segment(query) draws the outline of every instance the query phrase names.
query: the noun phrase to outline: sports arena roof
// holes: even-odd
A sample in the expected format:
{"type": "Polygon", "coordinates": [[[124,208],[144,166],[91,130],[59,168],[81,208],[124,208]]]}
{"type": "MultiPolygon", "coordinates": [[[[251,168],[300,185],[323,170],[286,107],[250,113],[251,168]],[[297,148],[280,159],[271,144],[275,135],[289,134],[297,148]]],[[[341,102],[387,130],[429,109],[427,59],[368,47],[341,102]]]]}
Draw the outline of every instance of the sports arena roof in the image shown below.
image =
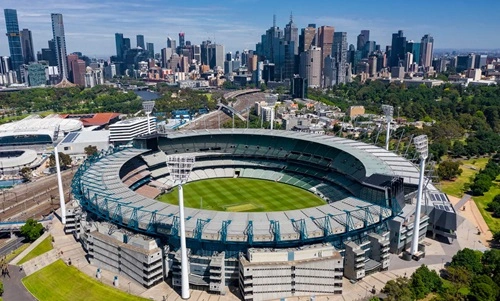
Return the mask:
{"type": "Polygon", "coordinates": [[[99,126],[106,125],[112,122],[117,121],[120,115],[119,113],[95,113],[93,114],[67,114],[61,115],[62,118],[69,119],[78,119],[82,122],[84,127],[93,126],[99,126]]]}
{"type": "Polygon", "coordinates": [[[82,128],[82,124],[79,120],[65,119],[62,118],[57,115],[52,115],[42,119],[39,115],[31,115],[21,120],[0,125],[0,132],[9,133],[16,133],[20,132],[29,133],[38,132],[42,130],[54,132],[58,129],[60,131],[65,133],[79,130],[82,128]]]}

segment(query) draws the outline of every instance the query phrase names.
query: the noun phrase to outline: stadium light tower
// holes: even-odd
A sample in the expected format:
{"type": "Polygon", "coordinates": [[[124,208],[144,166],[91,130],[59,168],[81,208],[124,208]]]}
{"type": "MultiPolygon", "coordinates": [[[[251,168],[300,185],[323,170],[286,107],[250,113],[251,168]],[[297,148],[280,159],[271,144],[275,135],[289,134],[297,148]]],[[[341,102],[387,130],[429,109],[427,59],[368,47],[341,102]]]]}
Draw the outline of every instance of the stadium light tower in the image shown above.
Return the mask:
{"type": "Polygon", "coordinates": [[[420,161],[419,180],[417,196],[415,215],[413,236],[411,248],[410,252],[412,256],[418,252],[419,230],[420,222],[421,206],[423,190],[424,183],[424,179],[425,163],[428,156],[428,139],[426,135],[421,135],[414,138],[413,140],[417,151],[420,155],[420,161]]]}
{"type": "Polygon", "coordinates": [[[187,251],[186,245],[185,224],[183,190],[182,186],[187,180],[193,165],[195,161],[195,157],[183,156],[167,156],[167,164],[169,167],[170,173],[178,186],[179,215],[180,223],[180,232],[181,254],[181,295],[182,299],[190,299],[189,284],[189,277],[187,251]]]}
{"type": "Polygon", "coordinates": [[[393,116],[394,110],[393,106],[387,105],[382,105],[382,109],[386,118],[387,122],[386,142],[385,147],[386,150],[389,150],[390,130],[391,123],[393,116]]]}
{"type": "Polygon", "coordinates": [[[60,167],[59,156],[57,146],[54,149],[54,154],[56,166],[57,175],[58,187],[60,201],[61,217],[61,222],[64,226],[66,223],[66,211],[64,195],[63,188],[61,173],[60,167]]]}
{"type": "Polygon", "coordinates": [[[142,103],[143,109],[145,113],[147,116],[148,134],[152,133],[151,132],[151,129],[149,117],[153,110],[155,105],[155,101],[143,101],[142,103]]]}

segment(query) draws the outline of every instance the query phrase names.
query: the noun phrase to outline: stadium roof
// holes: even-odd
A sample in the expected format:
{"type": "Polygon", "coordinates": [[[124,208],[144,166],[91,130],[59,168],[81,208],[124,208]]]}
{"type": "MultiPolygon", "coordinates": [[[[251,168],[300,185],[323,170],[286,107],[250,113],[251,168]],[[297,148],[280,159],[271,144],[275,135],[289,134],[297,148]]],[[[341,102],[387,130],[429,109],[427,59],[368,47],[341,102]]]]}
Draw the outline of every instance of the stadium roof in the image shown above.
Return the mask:
{"type": "Polygon", "coordinates": [[[59,127],[59,131],[66,132],[77,131],[82,128],[82,124],[79,120],[65,119],[58,116],[56,117],[50,117],[42,118],[37,115],[31,115],[21,120],[0,125],[0,132],[13,133],[17,133],[21,132],[25,133],[34,132],[38,132],[42,130],[48,130],[53,132],[59,127]]]}
{"type": "Polygon", "coordinates": [[[97,113],[93,114],[67,114],[61,115],[62,118],[71,119],[78,119],[82,122],[84,127],[91,126],[100,126],[108,124],[114,119],[119,117],[121,113],[97,113]]]}

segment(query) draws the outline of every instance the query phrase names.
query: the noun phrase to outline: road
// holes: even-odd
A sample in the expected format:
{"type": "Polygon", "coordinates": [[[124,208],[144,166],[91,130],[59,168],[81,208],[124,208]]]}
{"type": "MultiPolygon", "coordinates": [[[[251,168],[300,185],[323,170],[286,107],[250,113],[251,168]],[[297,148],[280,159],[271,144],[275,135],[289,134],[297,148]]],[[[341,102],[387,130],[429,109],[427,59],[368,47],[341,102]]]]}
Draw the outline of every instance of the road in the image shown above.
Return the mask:
{"type": "MultiPolygon", "coordinates": [[[[214,114],[210,114],[210,116],[205,117],[184,127],[183,126],[183,130],[206,129],[216,129],[220,127],[225,123],[233,119],[220,110],[214,114]]],[[[235,102],[229,104],[245,117],[248,115],[248,109],[254,107],[255,102],[265,101],[265,97],[266,93],[258,92],[256,93],[248,94],[237,97],[235,102]]]]}
{"type": "MultiPolygon", "coordinates": [[[[23,221],[29,218],[39,219],[47,215],[51,212],[59,207],[59,196],[57,184],[57,177],[54,175],[44,176],[31,182],[18,185],[11,189],[3,190],[0,196],[0,222],[19,221],[23,221]]],[[[64,193],[68,202],[69,190],[75,170],[67,170],[62,172],[64,193]]]]}

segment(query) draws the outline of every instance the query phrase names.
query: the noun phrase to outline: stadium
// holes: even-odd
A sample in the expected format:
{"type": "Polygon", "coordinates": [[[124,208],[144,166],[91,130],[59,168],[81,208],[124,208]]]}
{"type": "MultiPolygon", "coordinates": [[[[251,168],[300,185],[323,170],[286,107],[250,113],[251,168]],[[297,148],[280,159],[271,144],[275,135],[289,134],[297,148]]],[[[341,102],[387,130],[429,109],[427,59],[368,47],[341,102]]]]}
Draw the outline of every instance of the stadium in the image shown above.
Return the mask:
{"type": "MultiPolygon", "coordinates": [[[[174,201],[165,200],[176,191],[165,159],[170,155],[195,157],[196,162],[185,186],[186,196],[185,218],[191,288],[224,294],[228,287],[238,287],[240,299],[259,300],[303,295],[342,294],[342,277],[358,280],[368,274],[389,268],[389,252],[399,254],[409,246],[412,237],[415,206],[414,200],[418,184],[419,172],[413,163],[393,153],[372,145],[342,138],[296,132],[242,129],[177,132],[153,135],[136,139],[133,148],[115,148],[90,158],[76,172],[72,185],[72,193],[83,211],[74,210],[67,218],[67,227],[73,227],[93,264],[123,274],[147,287],[170,279],[174,287],[180,287],[179,208],[174,201]],[[231,190],[223,179],[234,181],[231,190]],[[265,198],[264,202],[253,202],[254,198],[265,198]]],[[[421,235],[441,236],[450,239],[456,238],[456,214],[447,197],[431,184],[427,182],[420,226],[421,235]]]]}

